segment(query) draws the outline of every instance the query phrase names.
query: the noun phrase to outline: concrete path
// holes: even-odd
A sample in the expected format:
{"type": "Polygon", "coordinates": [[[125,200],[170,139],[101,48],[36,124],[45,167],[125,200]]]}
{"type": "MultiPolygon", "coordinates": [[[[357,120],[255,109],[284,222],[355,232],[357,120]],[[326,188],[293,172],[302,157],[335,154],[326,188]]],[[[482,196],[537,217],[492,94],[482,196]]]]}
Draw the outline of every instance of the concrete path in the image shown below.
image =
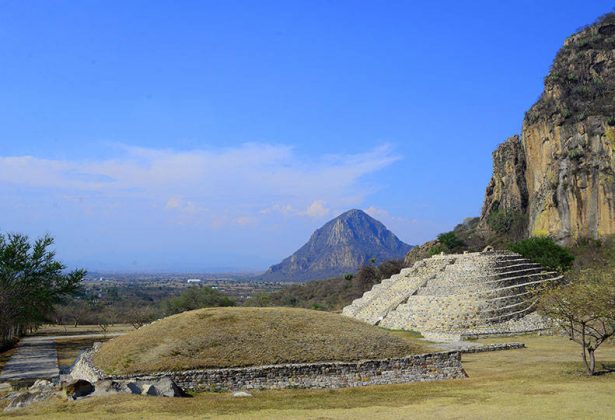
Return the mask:
{"type": "Polygon", "coordinates": [[[22,339],[19,344],[16,351],[5,365],[0,376],[0,382],[14,381],[26,379],[52,379],[59,376],[59,370],[57,362],[57,354],[54,340],[36,340],[36,337],[22,339]]]}
{"type": "Polygon", "coordinates": [[[62,339],[74,339],[104,337],[118,336],[124,333],[110,333],[108,334],[98,334],[55,336],[34,336],[21,339],[14,354],[5,365],[0,375],[0,382],[17,381],[27,379],[54,379],[58,377],[60,373],[57,362],[57,356],[55,340],[62,339]]]}

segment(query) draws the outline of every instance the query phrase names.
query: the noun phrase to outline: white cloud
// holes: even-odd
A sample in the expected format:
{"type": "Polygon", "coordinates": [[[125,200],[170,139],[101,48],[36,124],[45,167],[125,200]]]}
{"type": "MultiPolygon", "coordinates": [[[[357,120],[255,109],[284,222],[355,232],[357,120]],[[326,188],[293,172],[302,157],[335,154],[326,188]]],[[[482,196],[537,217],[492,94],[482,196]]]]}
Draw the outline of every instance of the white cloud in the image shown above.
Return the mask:
{"type": "Polygon", "coordinates": [[[98,207],[103,201],[121,214],[122,206],[132,206],[133,210],[151,213],[157,209],[166,211],[160,213],[184,224],[196,223],[219,227],[230,224],[246,226],[254,223],[258,217],[274,217],[277,213],[289,217],[298,216],[323,217],[331,212],[331,208],[342,209],[359,204],[371,190],[361,178],[386,167],[399,159],[387,145],[362,153],[343,155],[329,155],[313,158],[298,155],[293,148],[283,145],[259,144],[245,144],[234,148],[181,151],[153,149],[125,146],[121,148],[121,155],[111,159],[71,160],[48,159],[30,156],[0,156],[0,190],[4,187],[30,188],[38,194],[51,194],[56,196],[78,196],[80,200],[65,201],[63,205],[84,206],[95,198],[98,207]]]}
{"type": "Polygon", "coordinates": [[[329,213],[329,209],[325,207],[325,202],[322,200],[317,200],[312,202],[302,214],[311,217],[321,217],[325,216],[329,213]]]}
{"type": "Polygon", "coordinates": [[[180,207],[181,205],[181,201],[179,197],[170,197],[167,201],[165,207],[165,208],[170,209],[175,209],[180,207]]]}
{"type": "Polygon", "coordinates": [[[389,218],[391,217],[390,213],[387,210],[379,208],[374,206],[371,206],[364,210],[367,214],[376,219],[380,219],[389,218]]]}

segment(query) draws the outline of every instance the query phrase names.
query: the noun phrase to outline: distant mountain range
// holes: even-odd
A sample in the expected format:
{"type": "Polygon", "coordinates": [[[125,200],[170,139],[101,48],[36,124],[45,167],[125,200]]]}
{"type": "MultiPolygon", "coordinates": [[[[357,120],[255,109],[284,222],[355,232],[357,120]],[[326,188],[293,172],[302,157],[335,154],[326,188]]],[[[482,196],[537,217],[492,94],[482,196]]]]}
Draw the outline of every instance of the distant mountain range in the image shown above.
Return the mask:
{"type": "Polygon", "coordinates": [[[346,273],[353,273],[372,258],[378,263],[392,259],[401,259],[413,247],[399,240],[396,236],[381,223],[361,210],[354,209],[346,212],[328,222],[313,233],[308,242],[297,251],[278,264],[272,266],[258,279],[272,281],[305,281],[328,278],[346,273]]]}

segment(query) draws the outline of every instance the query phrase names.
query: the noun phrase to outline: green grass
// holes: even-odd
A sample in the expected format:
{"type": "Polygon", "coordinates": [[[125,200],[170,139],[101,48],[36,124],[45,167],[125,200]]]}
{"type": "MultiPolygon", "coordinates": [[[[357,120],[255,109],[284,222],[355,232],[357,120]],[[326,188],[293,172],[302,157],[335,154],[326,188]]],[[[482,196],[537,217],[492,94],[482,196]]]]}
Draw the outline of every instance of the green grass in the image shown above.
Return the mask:
{"type": "MultiPolygon", "coordinates": [[[[334,390],[290,390],[253,392],[254,398],[242,399],[233,398],[230,393],[201,393],[187,399],[174,399],[125,395],[81,400],[72,402],[58,400],[34,406],[9,415],[50,418],[191,418],[338,418],[438,418],[506,419],[533,418],[610,418],[615,411],[615,373],[593,377],[585,376],[580,362],[578,345],[562,337],[522,336],[485,340],[479,342],[521,341],[526,343],[527,349],[472,354],[463,356],[463,364],[470,378],[459,380],[334,390]]],[[[615,344],[604,344],[597,353],[599,362],[615,363],[615,344]]]]}
{"type": "Polygon", "coordinates": [[[115,338],[104,344],[94,358],[95,364],[109,374],[142,373],[212,367],[232,367],[304,362],[350,360],[397,357],[423,352],[426,346],[420,341],[399,337],[385,330],[336,314],[297,308],[237,308],[210,308],[187,312],[162,319],[123,336],[115,338]]]}

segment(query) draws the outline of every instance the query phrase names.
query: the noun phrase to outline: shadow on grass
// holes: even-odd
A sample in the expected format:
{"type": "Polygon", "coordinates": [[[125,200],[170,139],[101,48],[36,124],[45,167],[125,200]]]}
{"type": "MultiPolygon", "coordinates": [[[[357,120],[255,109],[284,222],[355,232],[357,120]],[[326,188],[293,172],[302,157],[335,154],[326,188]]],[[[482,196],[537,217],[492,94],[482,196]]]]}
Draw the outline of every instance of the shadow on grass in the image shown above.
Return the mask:
{"type": "Polygon", "coordinates": [[[601,370],[597,370],[594,374],[594,376],[600,376],[615,373],[615,362],[609,362],[607,363],[601,363],[601,370]]]}

